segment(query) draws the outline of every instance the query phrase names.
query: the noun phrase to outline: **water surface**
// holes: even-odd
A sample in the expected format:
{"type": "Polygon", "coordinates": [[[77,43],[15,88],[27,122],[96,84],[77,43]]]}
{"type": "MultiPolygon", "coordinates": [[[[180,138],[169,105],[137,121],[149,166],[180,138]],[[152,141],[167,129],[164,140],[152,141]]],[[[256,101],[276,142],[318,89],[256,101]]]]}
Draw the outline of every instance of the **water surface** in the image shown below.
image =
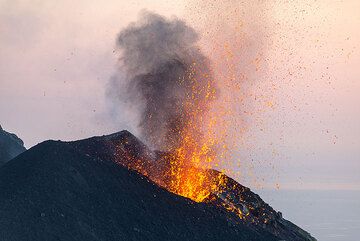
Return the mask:
{"type": "Polygon", "coordinates": [[[263,200],[270,204],[273,208],[282,212],[284,217],[311,233],[318,241],[359,241],[360,223],[360,191],[342,191],[337,190],[333,191],[323,190],[319,191],[311,190],[256,190],[255,192],[259,194],[263,200]]]}

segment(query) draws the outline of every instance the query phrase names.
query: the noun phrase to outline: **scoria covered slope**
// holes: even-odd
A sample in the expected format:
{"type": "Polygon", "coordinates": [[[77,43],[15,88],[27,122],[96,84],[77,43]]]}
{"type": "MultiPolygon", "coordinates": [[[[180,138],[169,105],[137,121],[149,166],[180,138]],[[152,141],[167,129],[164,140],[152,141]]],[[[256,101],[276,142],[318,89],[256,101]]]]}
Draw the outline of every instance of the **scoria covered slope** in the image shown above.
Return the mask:
{"type": "Polygon", "coordinates": [[[0,126],[0,166],[26,150],[24,146],[24,145],[23,141],[14,134],[12,133],[6,132],[6,131],[2,129],[1,124],[0,126]]]}
{"type": "MultiPolygon", "coordinates": [[[[123,240],[244,240],[311,240],[300,236],[295,229],[287,228],[286,221],[275,225],[285,225],[282,232],[277,235],[275,231],[259,224],[242,219],[216,204],[229,198],[215,200],[208,203],[196,203],[188,199],[175,195],[160,187],[144,176],[128,168],[135,158],[141,165],[152,165],[157,156],[129,133],[125,131],[108,136],[97,137],[75,142],[46,141],[23,153],[0,168],[0,241],[41,240],[77,240],[81,241],[104,240],[114,241],[123,240]]],[[[236,204],[235,198],[231,202],[236,204]]]]}

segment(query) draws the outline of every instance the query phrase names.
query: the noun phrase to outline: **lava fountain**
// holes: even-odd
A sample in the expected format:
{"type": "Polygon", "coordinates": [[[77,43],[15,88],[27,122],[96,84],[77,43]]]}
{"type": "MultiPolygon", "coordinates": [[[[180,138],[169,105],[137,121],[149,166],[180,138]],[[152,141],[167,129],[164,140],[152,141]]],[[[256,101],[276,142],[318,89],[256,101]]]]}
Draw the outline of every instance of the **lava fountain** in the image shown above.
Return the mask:
{"type": "Polygon", "coordinates": [[[155,167],[162,170],[153,172],[142,168],[137,169],[158,184],[172,192],[191,199],[197,202],[203,202],[212,194],[221,193],[226,184],[226,178],[221,172],[215,175],[208,170],[219,164],[219,158],[227,150],[223,142],[227,127],[218,120],[222,117],[210,111],[219,94],[217,84],[211,71],[209,61],[201,52],[197,45],[198,35],[193,29],[177,18],[167,19],[153,13],[143,12],[138,22],[132,23],[118,34],[117,46],[121,56],[120,61],[120,75],[114,78],[109,93],[127,104],[138,112],[138,127],[142,139],[152,148],[162,152],[162,159],[167,165],[155,167]]]}

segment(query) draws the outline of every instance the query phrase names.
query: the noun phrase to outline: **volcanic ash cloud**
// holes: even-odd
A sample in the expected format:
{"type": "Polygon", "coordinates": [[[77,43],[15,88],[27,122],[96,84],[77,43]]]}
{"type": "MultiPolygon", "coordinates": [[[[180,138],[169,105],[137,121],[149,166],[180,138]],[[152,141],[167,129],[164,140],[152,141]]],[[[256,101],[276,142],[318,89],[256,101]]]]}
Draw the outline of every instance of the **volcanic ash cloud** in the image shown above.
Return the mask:
{"type": "Polygon", "coordinates": [[[176,18],[167,19],[159,15],[144,11],[137,22],[131,24],[120,32],[117,39],[117,46],[121,53],[120,61],[119,74],[112,82],[109,91],[116,100],[127,104],[129,108],[136,106],[136,110],[131,111],[139,111],[138,126],[142,139],[155,149],[168,151],[179,147],[186,133],[191,128],[193,139],[200,139],[202,135],[201,122],[203,117],[209,109],[211,103],[215,97],[216,89],[209,67],[209,62],[196,45],[199,37],[197,33],[183,21],[176,18]]]}

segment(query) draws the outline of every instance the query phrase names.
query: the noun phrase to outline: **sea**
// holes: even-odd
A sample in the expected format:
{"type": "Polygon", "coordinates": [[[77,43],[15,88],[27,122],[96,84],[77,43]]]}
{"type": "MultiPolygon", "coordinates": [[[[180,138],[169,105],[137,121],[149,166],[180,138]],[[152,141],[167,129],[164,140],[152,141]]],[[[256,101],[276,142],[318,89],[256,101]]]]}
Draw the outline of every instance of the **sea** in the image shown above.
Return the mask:
{"type": "Polygon", "coordinates": [[[284,218],[294,223],[310,233],[314,237],[319,241],[360,241],[360,191],[336,190],[253,190],[266,202],[276,210],[282,212],[284,218]]]}

